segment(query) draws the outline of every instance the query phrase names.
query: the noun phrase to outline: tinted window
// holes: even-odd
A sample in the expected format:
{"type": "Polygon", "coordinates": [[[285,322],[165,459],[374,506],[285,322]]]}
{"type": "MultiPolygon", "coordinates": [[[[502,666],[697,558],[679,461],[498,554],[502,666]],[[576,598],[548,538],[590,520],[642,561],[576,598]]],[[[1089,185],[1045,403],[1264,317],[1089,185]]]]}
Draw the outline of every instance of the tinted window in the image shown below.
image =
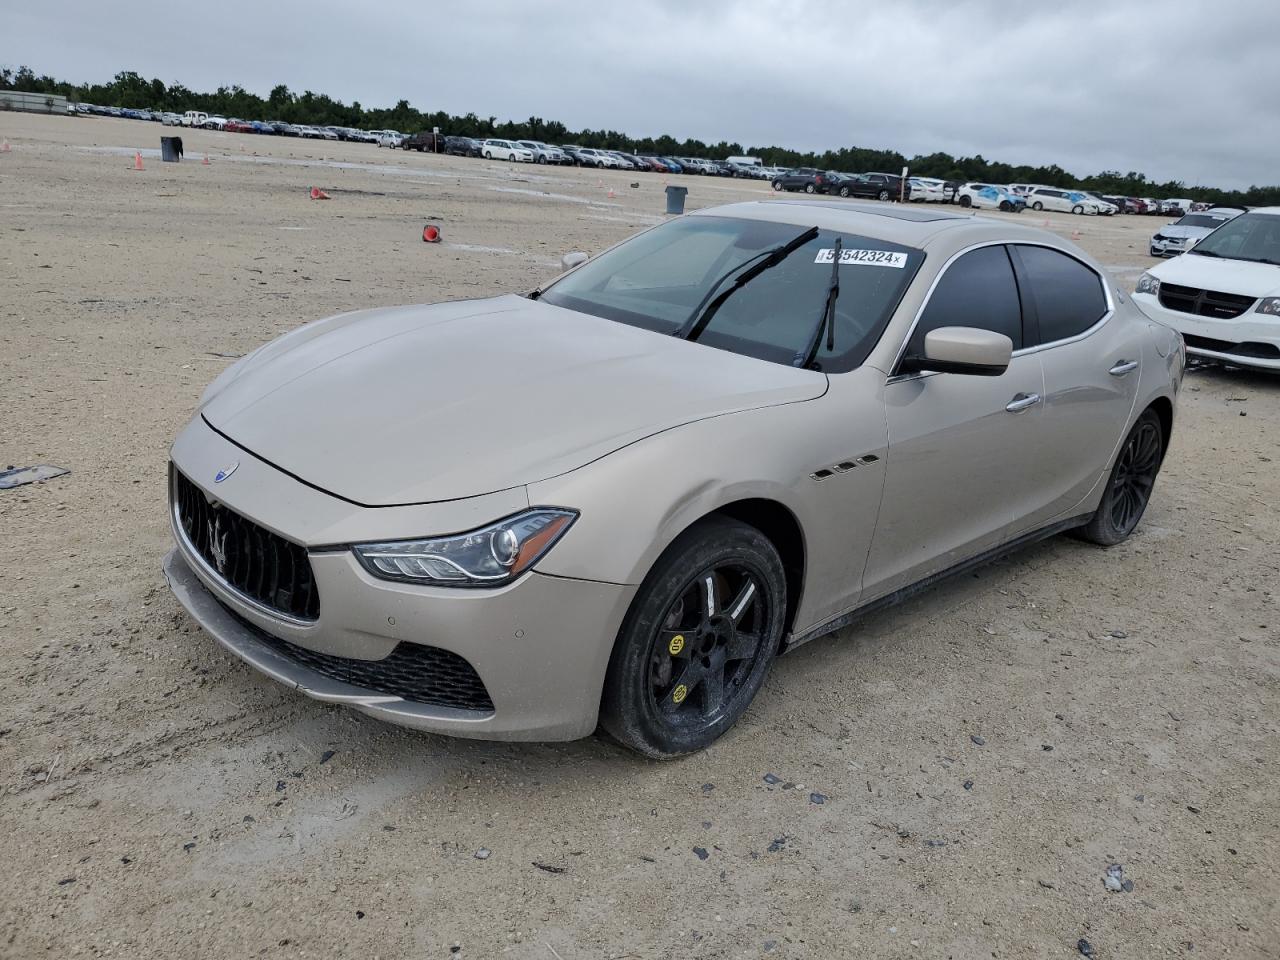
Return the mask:
{"type": "Polygon", "coordinates": [[[925,334],[935,329],[952,326],[982,328],[1003,334],[1011,338],[1015,351],[1022,346],[1021,309],[1016,282],[1007,253],[1003,246],[991,246],[967,253],[956,261],[945,271],[934,290],[913,334],[907,353],[923,356],[925,334]]]}
{"type": "Polygon", "coordinates": [[[1020,245],[1015,248],[1021,262],[1031,298],[1035,305],[1039,328],[1038,343],[1049,343],[1078,335],[1097,323],[1108,310],[1101,279],[1094,271],[1076,259],[1053,249],[1020,245]]]}

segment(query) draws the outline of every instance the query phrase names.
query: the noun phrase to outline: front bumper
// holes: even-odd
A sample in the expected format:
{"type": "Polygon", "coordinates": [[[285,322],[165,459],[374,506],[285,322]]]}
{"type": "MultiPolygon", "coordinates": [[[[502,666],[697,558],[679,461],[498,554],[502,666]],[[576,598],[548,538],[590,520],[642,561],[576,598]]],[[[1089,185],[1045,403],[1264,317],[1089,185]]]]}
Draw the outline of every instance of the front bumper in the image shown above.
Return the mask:
{"type": "Polygon", "coordinates": [[[1152,256],[1161,257],[1172,257],[1180,255],[1193,247],[1195,242],[1183,239],[1165,239],[1157,240],[1153,238],[1150,243],[1149,251],[1152,256]]]}
{"type": "Polygon", "coordinates": [[[1280,371],[1280,319],[1266,318],[1252,310],[1232,319],[1215,319],[1168,309],[1161,305],[1156,295],[1134,293],[1133,301],[1145,315],[1178,331],[1183,336],[1189,355],[1261,370],[1280,371]]]}
{"type": "MultiPolygon", "coordinates": [[[[236,598],[201,579],[177,546],[164,559],[164,574],[174,595],[193,618],[218,643],[262,673],[317,700],[349,706],[394,724],[450,735],[495,740],[569,740],[588,735],[595,729],[603,680],[616,630],[634,588],[530,574],[499,596],[487,597],[478,602],[402,597],[382,609],[394,609],[396,614],[368,618],[367,652],[387,656],[398,642],[387,633],[417,637],[467,658],[476,669],[494,704],[492,711],[467,710],[422,703],[332,679],[266,641],[246,622],[248,610],[237,609],[236,598]]],[[[328,577],[330,588],[324,602],[332,607],[349,599],[369,614],[379,601],[371,596],[343,598],[328,577]]],[[[305,644],[295,637],[288,642],[320,651],[326,644],[305,644]]],[[[362,588],[376,595],[379,586],[367,583],[362,588]]],[[[273,636],[287,635],[288,630],[265,630],[273,636]]]]}

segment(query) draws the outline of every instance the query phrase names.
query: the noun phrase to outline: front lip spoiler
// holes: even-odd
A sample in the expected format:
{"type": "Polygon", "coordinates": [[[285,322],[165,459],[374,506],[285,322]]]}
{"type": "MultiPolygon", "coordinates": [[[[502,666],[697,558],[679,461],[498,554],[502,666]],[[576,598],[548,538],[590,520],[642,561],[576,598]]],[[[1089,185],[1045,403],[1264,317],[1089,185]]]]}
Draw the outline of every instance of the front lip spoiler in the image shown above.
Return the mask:
{"type": "MultiPolygon", "coordinates": [[[[228,611],[194,574],[177,547],[169,551],[163,562],[163,572],[170,588],[179,601],[207,633],[227,650],[270,678],[319,701],[349,706],[393,723],[411,727],[438,728],[441,723],[478,723],[489,720],[495,715],[490,711],[471,711],[416,703],[394,695],[372,693],[366,689],[331,679],[286,657],[260,641],[228,611]]],[[[466,736],[466,732],[453,729],[453,734],[466,736]]],[[[484,736],[478,731],[472,736],[484,736]]]]}

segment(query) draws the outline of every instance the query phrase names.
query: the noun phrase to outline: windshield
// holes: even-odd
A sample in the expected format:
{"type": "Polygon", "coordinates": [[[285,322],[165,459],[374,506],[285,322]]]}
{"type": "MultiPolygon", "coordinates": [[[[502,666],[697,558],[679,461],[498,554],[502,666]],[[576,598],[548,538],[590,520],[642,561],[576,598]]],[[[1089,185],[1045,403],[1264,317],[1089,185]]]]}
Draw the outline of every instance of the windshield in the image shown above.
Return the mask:
{"type": "Polygon", "coordinates": [[[1191,214],[1183,217],[1172,225],[1176,226],[1215,228],[1232,218],[1226,215],[1191,214]]]}
{"type": "MultiPolygon", "coordinates": [[[[872,349],[925,256],[917,249],[869,237],[821,229],[817,237],[804,244],[779,263],[758,274],[724,302],[698,338],[699,344],[788,365],[805,346],[825,307],[831,276],[831,257],[837,235],[841,238],[840,294],[835,309],[835,350],[820,349],[816,359],[825,372],[841,372],[857,368],[872,349]]],[[[576,269],[542,293],[539,299],[557,306],[662,333],[678,332],[705,300],[730,288],[739,268],[758,261],[768,251],[803,234],[805,225],[708,216],[693,216],[671,221],[636,237],[576,269]]]]}
{"type": "Polygon", "coordinates": [[[1280,265],[1280,215],[1255,213],[1246,213],[1227,221],[1198,243],[1190,252],[1197,255],[1212,256],[1280,265]]]}

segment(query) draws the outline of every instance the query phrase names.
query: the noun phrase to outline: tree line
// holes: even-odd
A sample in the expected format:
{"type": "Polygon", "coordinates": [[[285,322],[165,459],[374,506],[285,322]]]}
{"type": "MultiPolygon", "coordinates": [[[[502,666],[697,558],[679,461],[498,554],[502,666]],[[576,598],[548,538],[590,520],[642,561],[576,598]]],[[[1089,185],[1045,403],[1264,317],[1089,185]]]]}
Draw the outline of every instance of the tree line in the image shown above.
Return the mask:
{"type": "Polygon", "coordinates": [[[108,83],[71,84],[20,66],[16,70],[0,66],[0,89],[62,95],[73,101],[115,107],[178,112],[198,110],[230,117],[366,129],[393,129],[408,133],[437,128],[443,133],[478,138],[530,139],[639,153],[719,159],[732,155],[757,156],[767,165],[859,172],[873,171],[894,172],[907,165],[914,175],[959,181],[1026,182],[1112,195],[1164,198],[1188,196],[1211,203],[1255,206],[1280,204],[1280,185],[1229,191],[1175,180],[1159,183],[1138,172],[1105,171],[1079,178],[1058,165],[1036,166],[990,161],[980,155],[956,158],[944,152],[908,157],[896,151],[849,147],[815,153],[774,146],[745,146],[735,142],[706,143],[696,139],[679,140],[670,136],[635,138],[616,130],[571,130],[559,121],[531,117],[524,121],[500,120],[471,112],[458,116],[443,111],[423,112],[402,98],[391,108],[363,107],[357,100],[349,104],[311,91],[296,93],[281,83],[264,98],[237,85],[219,87],[211,93],[194,92],[182,84],[145,79],[134,71],[121,71],[108,83]]]}

